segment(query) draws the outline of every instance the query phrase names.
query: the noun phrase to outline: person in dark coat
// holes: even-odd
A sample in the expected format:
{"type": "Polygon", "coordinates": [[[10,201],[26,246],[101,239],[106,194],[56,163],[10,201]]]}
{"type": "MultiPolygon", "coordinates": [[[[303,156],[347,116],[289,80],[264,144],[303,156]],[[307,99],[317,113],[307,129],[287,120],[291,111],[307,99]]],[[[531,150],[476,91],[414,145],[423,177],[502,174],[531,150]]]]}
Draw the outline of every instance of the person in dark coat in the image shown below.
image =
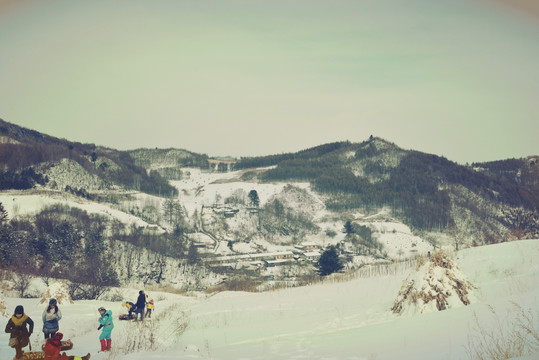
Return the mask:
{"type": "Polygon", "coordinates": [[[146,296],[143,290],[140,290],[139,293],[136,304],[135,317],[135,321],[138,320],[138,314],[140,314],[140,321],[143,321],[144,317],[144,311],[146,307],[146,296]]]}
{"type": "Polygon", "coordinates": [[[22,305],[18,305],[15,309],[14,315],[9,319],[5,329],[5,333],[10,333],[9,347],[10,346],[16,349],[16,355],[15,360],[23,359],[23,352],[22,348],[26,347],[29,343],[29,338],[33,332],[34,326],[34,322],[29,316],[24,313],[24,309],[22,305]]]}

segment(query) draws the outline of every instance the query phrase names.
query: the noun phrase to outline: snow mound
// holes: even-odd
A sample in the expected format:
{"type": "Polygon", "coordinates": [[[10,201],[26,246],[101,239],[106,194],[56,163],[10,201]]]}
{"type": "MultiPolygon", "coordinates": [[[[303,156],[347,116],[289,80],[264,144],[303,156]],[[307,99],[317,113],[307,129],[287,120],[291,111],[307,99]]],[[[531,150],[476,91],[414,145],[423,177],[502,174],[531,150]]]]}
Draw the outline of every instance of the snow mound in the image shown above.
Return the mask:
{"type": "Polygon", "coordinates": [[[57,281],[51,283],[43,294],[39,304],[48,303],[50,299],[55,298],[59,304],[65,304],[69,303],[72,304],[74,303],[69,293],[67,288],[67,284],[63,281],[57,281]]]}
{"type": "Polygon", "coordinates": [[[475,287],[466,277],[455,262],[444,251],[438,251],[427,259],[419,256],[416,271],[405,279],[391,310],[396,314],[411,313],[413,314],[436,311],[440,311],[464,305],[468,305],[475,299],[472,292],[475,287]]]}

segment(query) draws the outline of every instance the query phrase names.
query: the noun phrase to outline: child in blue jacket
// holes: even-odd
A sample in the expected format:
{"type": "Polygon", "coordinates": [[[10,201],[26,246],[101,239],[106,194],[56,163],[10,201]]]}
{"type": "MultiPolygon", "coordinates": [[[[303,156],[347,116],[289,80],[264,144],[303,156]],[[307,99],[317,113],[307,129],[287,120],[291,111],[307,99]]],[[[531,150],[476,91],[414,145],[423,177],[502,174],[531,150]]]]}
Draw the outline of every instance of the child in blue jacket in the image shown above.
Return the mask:
{"type": "Polygon", "coordinates": [[[100,307],[98,310],[101,316],[98,320],[100,324],[98,330],[102,330],[101,334],[99,338],[101,345],[101,351],[111,351],[111,332],[114,327],[112,316],[112,311],[110,310],[107,311],[104,307],[100,307]]]}

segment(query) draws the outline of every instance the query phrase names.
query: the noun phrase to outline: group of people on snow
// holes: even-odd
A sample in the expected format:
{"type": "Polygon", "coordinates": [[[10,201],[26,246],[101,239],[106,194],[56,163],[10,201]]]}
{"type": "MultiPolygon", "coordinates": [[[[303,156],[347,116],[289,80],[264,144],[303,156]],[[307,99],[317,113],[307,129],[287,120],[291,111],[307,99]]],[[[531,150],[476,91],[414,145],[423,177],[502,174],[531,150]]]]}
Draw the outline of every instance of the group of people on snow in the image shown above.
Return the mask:
{"type": "Polygon", "coordinates": [[[154,307],[154,300],[150,299],[148,302],[148,297],[143,290],[140,290],[136,303],[128,301],[123,301],[122,306],[127,308],[128,314],[129,319],[134,319],[136,322],[139,318],[140,313],[140,321],[143,321],[144,317],[151,318],[151,314],[154,307]]]}
{"type": "MultiPolygon", "coordinates": [[[[60,310],[56,299],[51,299],[47,307],[42,314],[43,328],[44,337],[46,342],[43,348],[44,356],[45,360],[89,360],[90,354],[81,357],[73,356],[68,356],[65,352],[61,353],[63,335],[59,330],[59,322],[62,318],[62,314],[60,310]]],[[[20,360],[24,359],[24,352],[22,349],[30,344],[30,337],[34,330],[34,321],[26,314],[22,305],[17,305],[13,314],[6,325],[5,332],[10,333],[9,346],[16,350],[16,354],[13,360],[20,360]]],[[[111,333],[114,326],[112,315],[112,311],[108,310],[103,307],[99,307],[98,311],[100,315],[98,319],[99,325],[97,329],[102,331],[99,337],[101,347],[101,351],[111,351],[111,333]]],[[[135,319],[137,319],[139,313],[141,322],[146,317],[150,318],[154,307],[153,300],[147,301],[147,297],[141,289],[136,304],[128,302],[121,304],[124,306],[128,305],[129,315],[135,312],[135,319]]]]}
{"type": "MultiPolygon", "coordinates": [[[[43,326],[43,331],[46,342],[44,346],[44,358],[47,360],[87,360],[91,357],[89,353],[82,357],[72,356],[68,356],[64,353],[60,354],[62,346],[62,342],[63,334],[59,332],[59,321],[62,317],[60,309],[58,307],[56,299],[51,299],[47,307],[42,314],[43,326]]],[[[34,321],[26,314],[22,305],[17,305],[13,315],[8,321],[6,325],[5,332],[10,333],[9,346],[16,349],[16,354],[13,360],[20,360],[25,358],[23,356],[24,352],[22,349],[30,344],[30,338],[34,329],[34,321]]]]}

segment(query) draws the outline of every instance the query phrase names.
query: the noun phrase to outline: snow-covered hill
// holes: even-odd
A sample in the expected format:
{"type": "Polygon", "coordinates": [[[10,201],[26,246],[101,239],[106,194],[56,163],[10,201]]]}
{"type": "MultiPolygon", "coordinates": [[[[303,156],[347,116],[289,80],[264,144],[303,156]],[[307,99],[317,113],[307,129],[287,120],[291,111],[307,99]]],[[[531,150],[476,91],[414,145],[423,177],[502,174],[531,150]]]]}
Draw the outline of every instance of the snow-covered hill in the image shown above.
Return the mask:
{"type": "MultiPolygon", "coordinates": [[[[197,293],[181,295],[146,290],[157,306],[151,320],[140,323],[116,321],[112,336],[112,353],[98,353],[97,308],[103,306],[112,310],[115,316],[122,312],[121,299],[135,299],[139,288],[123,288],[115,291],[121,296],[117,301],[77,301],[73,304],[61,304],[63,318],[60,322],[61,331],[76,344],[70,354],[83,355],[90,351],[93,359],[103,360],[192,359],[408,359],[478,359],[475,349],[485,344],[487,350],[496,341],[509,350],[512,340],[508,337],[522,330],[519,325],[528,326],[529,332],[521,335],[536,346],[534,350],[525,345],[523,354],[514,353],[505,358],[532,360],[539,357],[537,337],[539,330],[539,267],[536,260],[539,255],[539,240],[526,240],[462,250],[454,255],[454,260],[468,280],[475,285],[473,302],[469,305],[421,313],[393,314],[391,309],[403,281],[415,268],[386,275],[361,276],[349,281],[329,281],[311,286],[261,293],[226,292],[215,294],[197,293]]],[[[35,333],[32,337],[33,348],[38,348],[43,341],[40,330],[43,307],[39,298],[17,299],[7,292],[4,300],[10,313],[21,303],[36,323],[35,333]]],[[[0,358],[9,360],[15,351],[7,347],[8,334],[0,333],[0,358]]],[[[47,288],[39,281],[34,284],[44,292],[47,288]]]]}
{"type": "MultiPolygon", "coordinates": [[[[188,234],[193,242],[212,244],[200,250],[202,254],[219,256],[250,253],[295,251],[295,246],[303,242],[314,243],[320,250],[329,245],[343,244],[343,249],[347,249],[349,261],[347,268],[355,267],[376,261],[373,257],[357,253],[357,249],[347,242],[342,229],[347,218],[371,229],[373,238],[383,245],[386,260],[398,260],[433,251],[432,245],[412,232],[409,227],[394,219],[384,210],[375,214],[351,213],[337,213],[326,210],[322,196],[312,190],[308,182],[274,182],[266,183],[242,180],[243,171],[223,172],[202,171],[196,168],[186,168],[183,172],[183,180],[170,182],[180,191],[176,200],[186,212],[187,219],[192,226],[203,232],[188,234]],[[260,201],[259,210],[271,202],[279,202],[287,212],[312,223],[314,228],[293,234],[280,234],[277,229],[273,235],[271,226],[278,227],[282,221],[277,217],[269,218],[264,232],[260,231],[260,216],[249,202],[247,194],[253,190],[257,192],[260,201]],[[223,215],[227,208],[237,211],[230,218],[223,215]]],[[[30,191],[18,191],[12,190],[0,192],[0,201],[8,213],[9,218],[37,213],[49,205],[60,204],[77,208],[124,224],[127,232],[132,226],[158,233],[172,230],[163,213],[163,205],[167,199],[139,192],[118,189],[101,191],[102,197],[113,196],[115,201],[111,203],[83,198],[61,190],[46,186],[30,191]]],[[[202,284],[207,280],[196,279],[198,272],[186,271],[177,272],[179,260],[156,255],[146,250],[136,258],[138,273],[137,279],[130,279],[128,283],[147,283],[158,258],[166,263],[163,284],[181,288],[189,284],[202,284]]],[[[95,178],[87,176],[81,167],[64,162],[51,168],[62,187],[68,185],[93,188],[95,178]],[[69,178],[69,168],[73,176],[69,178]]],[[[118,275],[122,282],[126,280],[126,253],[133,255],[134,251],[127,244],[112,244],[116,255],[113,261],[118,269],[118,275]]],[[[207,286],[215,285],[219,277],[210,275],[207,281],[207,286]]],[[[274,275],[275,271],[271,270],[265,275],[274,275]]]]}

